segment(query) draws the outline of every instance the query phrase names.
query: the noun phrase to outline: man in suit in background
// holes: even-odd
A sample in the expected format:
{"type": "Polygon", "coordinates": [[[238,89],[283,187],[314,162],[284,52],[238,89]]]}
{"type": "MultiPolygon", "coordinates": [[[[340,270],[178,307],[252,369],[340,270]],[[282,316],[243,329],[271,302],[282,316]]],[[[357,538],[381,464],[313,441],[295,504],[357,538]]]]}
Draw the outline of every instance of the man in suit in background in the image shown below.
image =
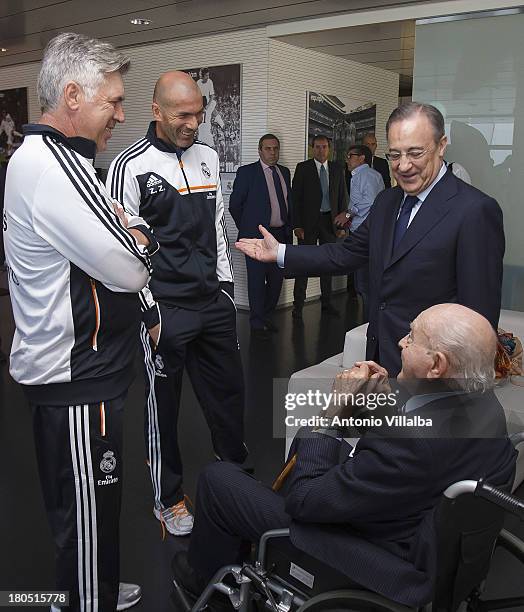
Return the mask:
{"type": "Polygon", "coordinates": [[[390,170],[388,162],[386,159],[376,156],[375,152],[377,148],[377,141],[374,133],[368,133],[363,136],[362,144],[370,149],[372,156],[370,167],[380,173],[383,179],[384,183],[386,189],[391,187],[391,183],[390,170]]]}
{"type": "MultiPolygon", "coordinates": [[[[330,143],[327,137],[318,134],[312,139],[313,158],[297,164],[293,180],[294,231],[300,245],[312,245],[336,242],[336,238],[345,234],[335,226],[335,219],[339,213],[348,211],[348,198],[343,169],[339,164],[329,161],[330,143]]],[[[331,305],[332,279],[330,274],[324,274],[320,277],[321,291],[322,313],[337,316],[339,312],[331,305]]],[[[305,301],[308,277],[302,276],[295,279],[293,318],[302,320],[302,309],[305,301]]]]}
{"type": "MultiPolygon", "coordinates": [[[[256,542],[266,530],[289,527],[292,544],[348,577],[348,582],[370,590],[408,606],[418,607],[430,602],[436,579],[436,538],[434,528],[434,511],[446,487],[459,480],[484,478],[495,486],[508,486],[514,479],[516,452],[507,436],[504,412],[490,390],[494,380],[495,334],[486,318],[458,304],[439,304],[420,314],[412,324],[410,335],[401,340],[402,368],[398,382],[412,389],[425,381],[448,393],[412,396],[399,412],[432,414],[437,429],[451,422],[468,424],[467,432],[453,431],[448,437],[420,436],[422,428],[390,426],[391,436],[385,425],[378,436],[372,430],[361,437],[351,454],[343,446],[344,433],[335,419],[350,419],[355,406],[338,400],[321,413],[326,424],[299,430],[289,454],[297,460],[278,494],[230,463],[218,462],[207,467],[199,478],[194,528],[188,552],[177,553],[172,566],[181,584],[197,594],[220,567],[240,562],[243,541],[256,542]]],[[[340,399],[377,391],[389,393],[388,373],[375,362],[362,362],[336,375],[334,389],[340,399]]],[[[303,408],[297,418],[315,413],[320,408],[312,405],[308,414],[303,408]]]]}
{"type": "MultiPolygon", "coordinates": [[[[291,186],[289,169],[279,164],[280,143],[278,138],[272,134],[266,134],[259,139],[259,161],[239,168],[237,172],[229,203],[229,210],[239,231],[238,238],[249,238],[260,237],[259,225],[266,227],[279,242],[292,244],[291,205],[291,186]]],[[[273,263],[263,263],[246,257],[251,330],[254,335],[264,338],[268,337],[268,332],[278,331],[271,318],[278,302],[283,281],[283,272],[273,263]]]]}
{"type": "Polygon", "coordinates": [[[456,178],[443,161],[447,142],[444,132],[444,120],[439,110],[430,105],[413,102],[399,106],[389,117],[386,128],[389,147],[388,157],[398,186],[379,193],[365,222],[343,242],[319,247],[278,245],[266,231],[264,241],[243,241],[237,244],[237,248],[261,261],[278,261],[288,276],[346,273],[369,263],[369,324],[367,332],[367,359],[378,361],[394,376],[400,371],[400,356],[397,343],[409,330],[409,322],[431,305],[443,302],[458,302],[484,315],[496,329],[501,305],[502,268],[505,243],[501,209],[494,199],[456,178]]]}

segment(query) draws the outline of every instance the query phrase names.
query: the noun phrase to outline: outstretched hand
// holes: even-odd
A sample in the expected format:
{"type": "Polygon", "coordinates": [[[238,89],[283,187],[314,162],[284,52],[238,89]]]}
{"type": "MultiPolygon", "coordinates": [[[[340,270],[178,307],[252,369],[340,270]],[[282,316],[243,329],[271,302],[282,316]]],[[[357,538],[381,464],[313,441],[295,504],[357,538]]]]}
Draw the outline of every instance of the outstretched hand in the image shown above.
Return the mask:
{"type": "Polygon", "coordinates": [[[276,262],[277,258],[279,243],[272,234],[265,229],[261,224],[258,227],[263,236],[263,239],[253,239],[243,238],[235,243],[236,248],[246,255],[256,260],[264,262],[276,262]]]}

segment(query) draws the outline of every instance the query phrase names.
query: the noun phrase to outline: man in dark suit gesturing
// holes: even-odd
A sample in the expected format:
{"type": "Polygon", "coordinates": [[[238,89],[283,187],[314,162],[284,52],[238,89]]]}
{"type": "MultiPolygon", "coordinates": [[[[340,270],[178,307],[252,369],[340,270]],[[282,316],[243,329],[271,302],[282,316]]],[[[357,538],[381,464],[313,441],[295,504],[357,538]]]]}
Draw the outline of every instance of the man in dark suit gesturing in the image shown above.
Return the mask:
{"type": "Polygon", "coordinates": [[[384,183],[386,189],[391,187],[391,181],[389,165],[387,160],[375,155],[375,152],[377,148],[377,140],[375,134],[371,133],[368,133],[363,136],[362,144],[370,149],[372,156],[370,167],[380,173],[383,179],[384,183]]]}
{"type": "Polygon", "coordinates": [[[278,259],[288,276],[346,273],[369,263],[369,324],[367,334],[367,358],[380,361],[393,376],[400,370],[400,358],[397,343],[409,330],[409,322],[427,307],[440,302],[458,302],[483,314],[495,328],[499,317],[501,300],[502,266],[505,244],[501,209],[495,200],[458,179],[446,167],[443,158],[447,142],[442,114],[433,106],[413,102],[399,107],[391,114],[386,127],[389,147],[388,155],[398,186],[379,193],[365,222],[342,243],[314,247],[280,246],[269,236],[259,241],[242,241],[236,245],[239,249],[257,259],[271,261],[278,259]]]}
{"type": "MultiPolygon", "coordinates": [[[[291,186],[289,169],[278,164],[280,149],[280,143],[277,137],[272,134],[265,134],[259,141],[259,161],[239,168],[237,173],[229,203],[229,210],[239,231],[238,239],[260,237],[259,225],[266,226],[278,242],[292,244],[291,205],[291,186]]],[[[280,296],[284,273],[273,263],[263,263],[247,257],[246,262],[248,281],[248,294],[250,306],[250,320],[252,332],[255,336],[266,337],[269,331],[278,331],[271,318],[280,296]]]]}
{"type": "MultiPolygon", "coordinates": [[[[335,219],[339,213],[348,211],[348,198],[342,166],[334,162],[328,161],[330,144],[326,136],[314,136],[312,143],[314,158],[297,164],[293,180],[294,224],[294,231],[300,245],[315,245],[335,242],[339,231],[335,224],[335,219]]],[[[293,317],[300,320],[305,299],[308,279],[304,275],[295,279],[293,317]]],[[[337,315],[337,312],[331,304],[331,276],[327,273],[320,275],[322,310],[325,314],[337,315]]]]}

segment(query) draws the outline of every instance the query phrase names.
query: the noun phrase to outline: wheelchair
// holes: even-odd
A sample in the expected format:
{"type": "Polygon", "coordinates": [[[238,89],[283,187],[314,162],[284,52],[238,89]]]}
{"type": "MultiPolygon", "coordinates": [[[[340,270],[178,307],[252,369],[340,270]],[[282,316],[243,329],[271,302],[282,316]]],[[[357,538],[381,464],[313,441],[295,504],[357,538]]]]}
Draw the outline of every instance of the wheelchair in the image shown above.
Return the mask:
{"type": "Polygon", "coordinates": [[[524,606],[524,596],[486,601],[481,597],[492,557],[497,546],[503,548],[524,564],[524,542],[503,528],[505,512],[509,512],[524,520],[524,502],[482,481],[464,480],[451,485],[445,490],[435,513],[435,524],[437,540],[437,572],[432,601],[419,608],[405,606],[363,588],[348,588],[348,578],[294,547],[289,540],[289,529],[279,529],[266,532],[259,541],[255,563],[222,567],[215,575],[194,605],[190,604],[183,590],[174,580],[175,592],[184,610],[194,612],[206,611],[208,603],[215,592],[225,594],[231,602],[231,610],[242,612],[264,611],[287,612],[476,612],[524,606]]]}

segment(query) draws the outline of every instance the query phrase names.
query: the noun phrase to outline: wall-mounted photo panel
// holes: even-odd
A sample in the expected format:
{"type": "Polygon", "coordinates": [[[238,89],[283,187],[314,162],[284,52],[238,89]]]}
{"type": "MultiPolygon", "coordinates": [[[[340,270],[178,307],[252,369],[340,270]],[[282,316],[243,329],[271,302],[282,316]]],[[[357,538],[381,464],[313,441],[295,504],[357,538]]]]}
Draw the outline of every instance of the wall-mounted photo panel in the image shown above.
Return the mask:
{"type": "Polygon", "coordinates": [[[360,144],[364,135],[369,132],[375,132],[376,120],[376,103],[359,100],[336,95],[319,93],[308,91],[307,96],[308,106],[306,132],[306,154],[307,158],[313,157],[311,143],[314,135],[323,135],[329,138],[331,142],[331,150],[330,159],[343,164],[348,147],[353,144],[360,144]]]}
{"type": "Polygon", "coordinates": [[[184,69],[197,83],[203,96],[204,108],[204,118],[199,128],[197,138],[215,149],[219,155],[221,172],[235,172],[240,165],[241,151],[241,64],[230,64],[232,65],[213,66],[184,69]]]}
{"type": "Polygon", "coordinates": [[[13,89],[0,90],[0,163],[4,163],[7,161],[22,142],[22,125],[28,123],[28,115],[27,88],[17,88],[13,89]]]}

